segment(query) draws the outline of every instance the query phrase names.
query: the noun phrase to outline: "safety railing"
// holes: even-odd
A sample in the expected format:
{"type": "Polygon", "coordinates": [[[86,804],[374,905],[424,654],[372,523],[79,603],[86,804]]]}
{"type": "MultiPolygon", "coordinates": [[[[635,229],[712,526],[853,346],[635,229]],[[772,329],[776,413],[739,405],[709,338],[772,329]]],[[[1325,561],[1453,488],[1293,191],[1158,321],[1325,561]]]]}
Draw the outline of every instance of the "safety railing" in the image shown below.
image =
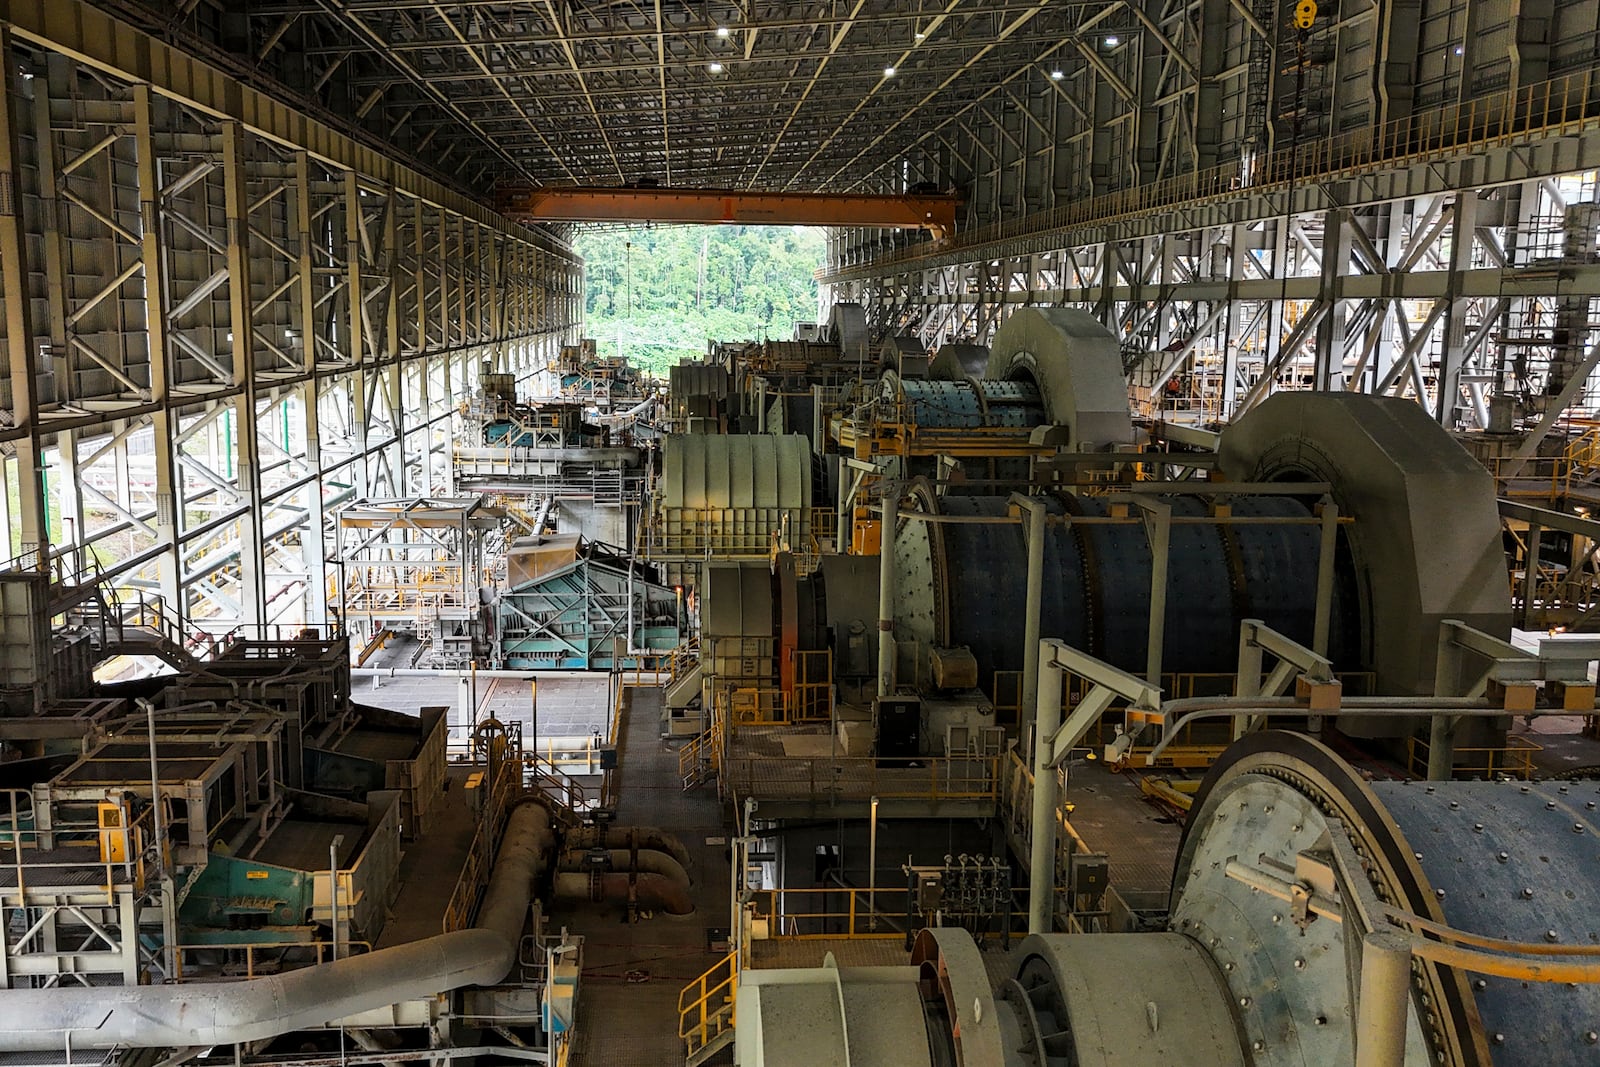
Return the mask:
{"type": "MultiPolygon", "coordinates": [[[[816,887],[759,889],[750,891],[754,919],[765,924],[766,938],[772,940],[903,939],[911,905],[911,891],[903,884],[869,888],[841,885],[816,887]]],[[[1027,908],[1014,906],[1025,900],[1026,890],[1013,890],[1012,930],[1020,938],[1027,926],[1027,908]]],[[[998,930],[1003,915],[996,914],[994,928],[998,930]]]]}
{"type": "MultiPolygon", "coordinates": [[[[180,945],[175,946],[175,978],[177,982],[213,979],[220,972],[228,977],[251,979],[283,970],[316,965],[331,961],[333,945],[329,942],[308,939],[257,943],[247,942],[180,945]],[[202,953],[227,953],[234,954],[219,968],[193,964],[193,957],[202,953]],[[278,957],[267,967],[258,966],[258,961],[271,956],[278,957]],[[292,952],[296,955],[292,968],[285,968],[284,963],[292,952]]],[[[341,938],[339,944],[340,958],[372,952],[370,941],[358,940],[352,941],[341,938]]]]}
{"type": "Polygon", "coordinates": [[[685,1043],[686,1057],[692,1057],[735,1025],[737,988],[741,967],[739,952],[730,953],[680,992],[678,1004],[680,1037],[685,1043]]]}
{"type": "Polygon", "coordinates": [[[679,751],[679,774],[685,790],[692,789],[720,771],[724,737],[724,718],[720,715],[713,715],[710,727],[695,737],[679,751]]]}
{"type": "Polygon", "coordinates": [[[670,680],[672,656],[675,650],[663,650],[659,652],[634,654],[630,656],[631,663],[625,662],[619,673],[629,686],[654,686],[670,680]]]}
{"type": "Polygon", "coordinates": [[[548,761],[542,754],[528,753],[523,756],[524,768],[524,789],[542,793],[554,803],[577,817],[594,808],[596,799],[585,786],[559,766],[548,761]]]}
{"type": "Polygon", "coordinates": [[[767,935],[772,940],[861,939],[902,939],[910,894],[904,885],[872,889],[842,886],[789,889],[766,889],[750,891],[756,919],[766,921],[767,935]]]}
{"type": "Polygon", "coordinates": [[[733,690],[727,694],[726,703],[729,721],[737,727],[748,725],[770,725],[785,724],[790,721],[789,706],[781,689],[777,687],[741,687],[733,690]]]}
{"type": "MultiPolygon", "coordinates": [[[[620,752],[621,742],[625,725],[625,706],[632,706],[628,686],[620,684],[620,679],[615,690],[607,736],[610,747],[620,752]]],[[[599,806],[613,810],[618,800],[618,779],[614,770],[603,770],[599,799],[599,806]]]]}
{"type": "Polygon", "coordinates": [[[816,650],[795,650],[793,664],[793,692],[789,704],[789,717],[792,722],[831,722],[833,713],[832,654],[830,649],[816,650]]]}
{"type": "Polygon", "coordinates": [[[995,710],[997,724],[1013,724],[1019,721],[1022,703],[1022,671],[998,670],[994,672],[990,696],[995,710]]]}
{"type": "Polygon", "coordinates": [[[1190,392],[1162,390],[1153,394],[1143,389],[1136,389],[1132,398],[1133,413],[1136,417],[1157,421],[1182,423],[1188,425],[1204,425],[1220,421],[1223,416],[1223,396],[1221,391],[1190,392]]]}
{"type": "Polygon", "coordinates": [[[669,684],[676,681],[691,670],[700,662],[700,644],[697,636],[688,640],[672,649],[666,663],[669,684]]]}
{"type": "Polygon", "coordinates": [[[146,852],[155,842],[153,806],[147,806],[129,822],[120,806],[115,807],[116,818],[108,820],[102,816],[96,821],[66,821],[57,812],[47,828],[41,828],[31,792],[25,789],[0,789],[0,858],[0,868],[9,871],[9,884],[0,884],[0,908],[35,906],[38,902],[29,898],[30,891],[72,886],[75,893],[98,889],[106,895],[103,903],[110,905],[118,885],[131,886],[134,892],[142,892],[146,883],[146,852]]]}
{"type": "Polygon", "coordinates": [[[503,824],[513,799],[522,789],[521,775],[520,732],[516,732],[510,751],[491,752],[485,765],[481,812],[463,867],[443,914],[442,927],[445,932],[465,928],[472,918],[493,866],[503,824]]]}
{"type": "Polygon", "coordinates": [[[747,557],[766,558],[771,554],[774,535],[786,537],[791,545],[802,544],[810,534],[809,523],[812,509],[799,507],[703,508],[682,508],[662,507],[657,513],[650,548],[654,558],[694,557],[747,557]]]}
{"type": "MultiPolygon", "coordinates": [[[[552,735],[541,735],[534,741],[538,758],[544,767],[566,774],[593,775],[601,773],[601,750],[608,745],[602,737],[592,734],[560,736],[552,735]]],[[[535,752],[525,750],[531,760],[535,752]]]]}
{"type": "Polygon", "coordinates": [[[1493,457],[1485,462],[1496,482],[1500,497],[1522,500],[1534,500],[1552,503],[1560,501],[1567,496],[1572,486],[1574,467],[1573,461],[1564,455],[1519,460],[1508,456],[1493,457]]]}
{"type": "Polygon", "coordinates": [[[855,270],[878,271],[893,264],[1089,224],[1103,224],[1192,202],[1253,192],[1268,192],[1294,183],[1432,161],[1465,151],[1492,148],[1532,139],[1576,133],[1600,120],[1600,105],[1596,101],[1596,71],[1587,69],[1551,80],[1473,96],[1470,100],[1409,114],[1383,124],[1339,132],[1319,141],[1303,141],[1247,161],[1244,165],[1226,164],[1077,201],[1047,212],[1039,212],[963,232],[956,241],[915,244],[861,261],[818,269],[817,280],[830,283],[855,270]]]}
{"type": "MultiPolygon", "coordinates": [[[[1507,735],[1505,746],[1452,747],[1455,776],[1491,780],[1509,778],[1526,781],[1533,777],[1535,771],[1534,756],[1544,748],[1522,735],[1507,735]]],[[[1407,752],[1408,767],[1413,777],[1424,778],[1427,774],[1430,746],[1428,737],[1414,736],[1408,739],[1407,752]]]]}
{"type": "MultiPolygon", "coordinates": [[[[1071,870],[1074,857],[1099,856],[1071,823],[1072,804],[1063,802],[1056,810],[1056,853],[1054,862],[1058,873],[1053,911],[1062,927],[1081,932],[1103,932],[1110,915],[1104,884],[1080,890],[1070,877],[1059,877],[1059,873],[1071,870]]],[[[1025,857],[1031,853],[1032,837],[1032,803],[1035,777],[1032,770],[1013,747],[1007,754],[1004,764],[1003,800],[1001,806],[1001,816],[1014,853],[1025,857]]]]}
{"type": "Polygon", "coordinates": [[[1576,436],[1570,439],[1563,451],[1563,456],[1575,473],[1587,474],[1600,468],[1600,425],[1588,425],[1576,436]]]}
{"type": "Polygon", "coordinates": [[[779,551],[789,551],[794,558],[797,572],[802,575],[810,574],[815,570],[825,552],[833,550],[837,534],[837,509],[830,507],[814,507],[809,510],[806,528],[799,536],[789,533],[774,534],[769,543],[774,559],[779,551]]]}
{"type": "Polygon", "coordinates": [[[720,772],[723,782],[736,795],[773,800],[830,801],[868,801],[875,796],[884,800],[948,801],[997,801],[999,794],[999,757],[925,757],[903,760],[839,756],[812,757],[756,756],[740,753],[738,740],[733,740],[723,757],[720,772]]]}
{"type": "Polygon", "coordinates": [[[220,634],[206,630],[160,595],[139,590],[128,590],[95,577],[95,583],[101,585],[104,596],[84,603],[85,610],[100,612],[103,616],[105,639],[119,643],[135,643],[133,634],[144,633],[164,641],[196,660],[205,661],[217,658],[243,636],[242,628],[235,626],[220,634]]]}

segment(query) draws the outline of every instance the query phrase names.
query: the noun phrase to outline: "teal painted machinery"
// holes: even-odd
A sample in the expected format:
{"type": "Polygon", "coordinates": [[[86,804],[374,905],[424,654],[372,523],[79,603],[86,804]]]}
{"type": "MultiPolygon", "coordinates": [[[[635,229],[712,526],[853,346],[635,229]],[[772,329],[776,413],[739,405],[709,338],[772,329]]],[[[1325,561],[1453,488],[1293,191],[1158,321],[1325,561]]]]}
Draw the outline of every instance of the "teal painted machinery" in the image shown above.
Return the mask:
{"type": "Polygon", "coordinates": [[[651,668],[667,657],[683,638],[681,594],[659,582],[653,568],[629,560],[619,549],[573,537],[558,537],[514,546],[508,556],[508,590],[499,595],[494,642],[496,666],[514,669],[578,669],[651,668]]]}
{"type": "Polygon", "coordinates": [[[293,943],[309,941],[314,928],[310,921],[314,900],[314,877],[310,872],[213,852],[191,887],[179,915],[183,942],[194,945],[293,943]]]}

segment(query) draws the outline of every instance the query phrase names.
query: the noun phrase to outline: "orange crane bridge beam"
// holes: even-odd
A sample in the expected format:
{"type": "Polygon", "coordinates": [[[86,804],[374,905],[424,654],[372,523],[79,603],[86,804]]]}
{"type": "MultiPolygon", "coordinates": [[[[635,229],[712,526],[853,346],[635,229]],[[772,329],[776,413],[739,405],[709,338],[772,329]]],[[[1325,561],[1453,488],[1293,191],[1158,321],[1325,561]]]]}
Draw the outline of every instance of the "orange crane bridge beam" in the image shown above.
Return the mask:
{"type": "Polygon", "coordinates": [[[609,188],[552,186],[535,189],[519,188],[503,190],[498,198],[498,210],[508,217],[526,221],[700,223],[733,223],[751,225],[798,225],[928,229],[936,239],[953,233],[959,198],[936,195],[875,195],[757,192],[730,190],[666,188],[609,188]]]}

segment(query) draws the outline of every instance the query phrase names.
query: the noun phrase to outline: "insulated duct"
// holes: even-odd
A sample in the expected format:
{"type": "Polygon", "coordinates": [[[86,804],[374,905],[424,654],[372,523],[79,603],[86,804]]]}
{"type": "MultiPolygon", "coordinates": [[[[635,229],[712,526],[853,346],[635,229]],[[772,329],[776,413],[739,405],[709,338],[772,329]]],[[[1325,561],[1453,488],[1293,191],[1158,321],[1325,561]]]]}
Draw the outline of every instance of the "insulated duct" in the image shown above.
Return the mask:
{"type": "Polygon", "coordinates": [[[537,879],[555,842],[547,811],[535,803],[516,806],[508,818],[495,868],[475,927],[279,975],[238,982],[145,986],[9,990],[0,992],[0,1052],[81,1049],[199,1047],[260,1041],[298,1030],[316,1028],[350,1015],[467,986],[496,984],[505,978],[513,963],[537,879]]]}

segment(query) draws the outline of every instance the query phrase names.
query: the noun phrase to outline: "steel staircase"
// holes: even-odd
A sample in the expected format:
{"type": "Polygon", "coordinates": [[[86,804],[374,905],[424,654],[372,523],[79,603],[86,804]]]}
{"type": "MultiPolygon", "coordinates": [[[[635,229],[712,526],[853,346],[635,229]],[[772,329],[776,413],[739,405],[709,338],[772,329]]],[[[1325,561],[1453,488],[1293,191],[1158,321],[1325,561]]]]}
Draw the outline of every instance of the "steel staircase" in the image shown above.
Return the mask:
{"type": "Polygon", "coordinates": [[[174,609],[162,597],[138,592],[129,597],[106,579],[97,559],[92,559],[92,566],[84,573],[52,575],[49,594],[51,616],[65,616],[70,623],[89,630],[97,658],[102,661],[115,656],[153,656],[180,672],[200,670],[205,661],[216,658],[238,635],[237,630],[220,637],[201,629],[174,609]]]}
{"type": "Polygon", "coordinates": [[[580,782],[536,753],[526,753],[524,757],[528,789],[537,797],[541,799],[554,820],[565,829],[573,829],[585,822],[585,813],[598,802],[580,782]]]}
{"type": "Polygon", "coordinates": [[[698,1067],[733,1042],[735,1034],[736,999],[740,966],[738,952],[732,952],[681,991],[678,1005],[680,1017],[679,1034],[685,1043],[685,1067],[698,1067]]]}
{"type": "Polygon", "coordinates": [[[722,734],[720,717],[714,717],[711,728],[702,732],[679,751],[679,772],[685,792],[692,791],[719,773],[722,748],[722,734]]]}

